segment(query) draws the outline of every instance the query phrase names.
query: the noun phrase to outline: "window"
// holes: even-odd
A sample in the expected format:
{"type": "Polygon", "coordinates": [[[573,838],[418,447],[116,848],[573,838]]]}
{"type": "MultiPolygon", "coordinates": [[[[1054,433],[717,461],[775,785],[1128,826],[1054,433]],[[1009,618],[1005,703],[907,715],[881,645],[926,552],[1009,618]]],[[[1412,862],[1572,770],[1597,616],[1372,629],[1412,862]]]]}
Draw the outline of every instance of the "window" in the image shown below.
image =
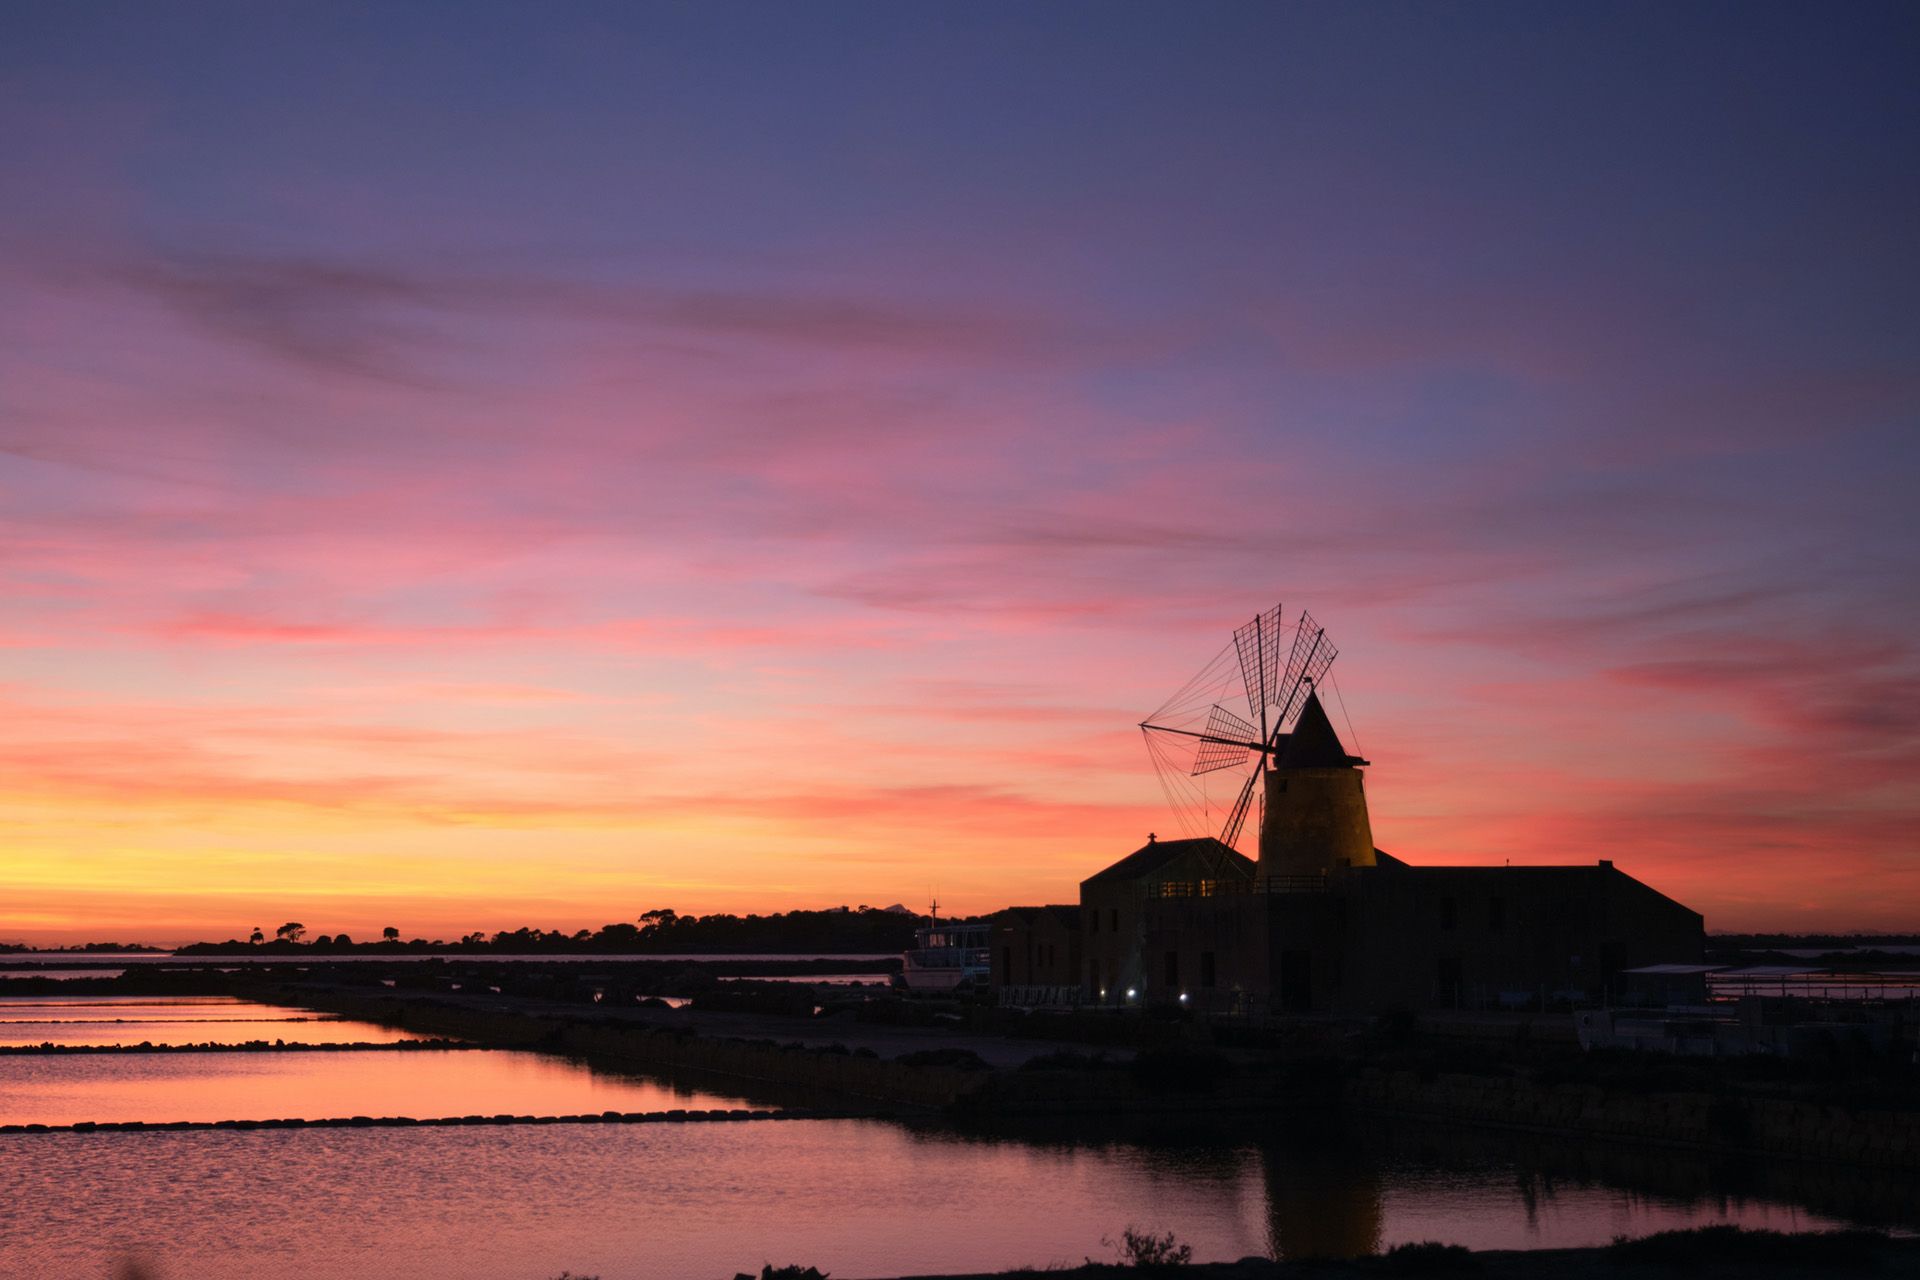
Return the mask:
{"type": "Polygon", "coordinates": [[[1214,896],[1218,891],[1218,880],[1204,879],[1198,882],[1197,890],[1198,896],[1214,896]]]}
{"type": "Polygon", "coordinates": [[[1200,987],[1210,989],[1216,987],[1216,956],[1214,951],[1202,951],[1200,955],[1200,987]]]}
{"type": "Polygon", "coordinates": [[[1165,978],[1166,984],[1170,989],[1177,988],[1179,984],[1179,957],[1177,951],[1167,951],[1165,955],[1165,978]]]}
{"type": "Polygon", "coordinates": [[[1090,911],[1090,933],[1099,933],[1099,917],[1097,908],[1090,911]]]}
{"type": "Polygon", "coordinates": [[[1002,972],[1007,982],[1012,983],[1012,949],[1010,945],[1002,945],[1002,972]]]}
{"type": "Polygon", "coordinates": [[[1444,931],[1451,931],[1456,928],[1457,918],[1457,911],[1456,900],[1449,895],[1440,899],[1440,928],[1444,931]]]}
{"type": "Polygon", "coordinates": [[[1490,899],[1488,917],[1488,927],[1490,932],[1504,932],[1506,915],[1506,904],[1503,896],[1495,896],[1490,899]]]}
{"type": "Polygon", "coordinates": [[[1110,931],[1118,933],[1118,914],[1117,907],[1110,909],[1110,931]]]}

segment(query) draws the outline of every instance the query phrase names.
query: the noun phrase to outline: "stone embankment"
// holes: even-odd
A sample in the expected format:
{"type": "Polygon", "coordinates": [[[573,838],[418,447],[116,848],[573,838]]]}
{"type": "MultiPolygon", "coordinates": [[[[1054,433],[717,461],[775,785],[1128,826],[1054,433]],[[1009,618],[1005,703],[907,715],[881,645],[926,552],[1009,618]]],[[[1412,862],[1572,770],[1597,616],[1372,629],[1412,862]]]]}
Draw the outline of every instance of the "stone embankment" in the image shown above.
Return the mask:
{"type": "Polygon", "coordinates": [[[1840,1161],[1875,1168],[1920,1170],[1920,1111],[1862,1108],[1726,1093],[1637,1093],[1573,1083],[1544,1085],[1517,1078],[1447,1073],[1425,1078],[1416,1073],[1364,1069],[1351,1078],[1344,1091],[1345,1105],[1367,1113],[1464,1123],[1502,1129],[1628,1141],[1730,1155],[1840,1161]]]}
{"type": "Polygon", "coordinates": [[[1569,1135],[1726,1155],[1832,1161],[1868,1168],[1920,1170],[1920,1111],[1821,1103],[1726,1090],[1682,1092],[1534,1081],[1517,1074],[1456,1074],[1391,1071],[1352,1062],[1323,1073],[1283,1078],[1251,1065],[1203,1082],[1153,1081],[1129,1070],[992,1070],[942,1063],[942,1052],[964,1060],[974,1039],[961,1032],[929,1041],[952,1047],[887,1059],[869,1050],[697,1033],[683,1025],[554,1011],[482,1008],[469,1003],[302,991],[299,1002],[419,1032],[621,1061],[652,1071],[726,1077],[893,1108],[989,1117],[1179,1111],[1247,1112],[1344,1107],[1358,1112],[1553,1135],[1569,1135]]]}

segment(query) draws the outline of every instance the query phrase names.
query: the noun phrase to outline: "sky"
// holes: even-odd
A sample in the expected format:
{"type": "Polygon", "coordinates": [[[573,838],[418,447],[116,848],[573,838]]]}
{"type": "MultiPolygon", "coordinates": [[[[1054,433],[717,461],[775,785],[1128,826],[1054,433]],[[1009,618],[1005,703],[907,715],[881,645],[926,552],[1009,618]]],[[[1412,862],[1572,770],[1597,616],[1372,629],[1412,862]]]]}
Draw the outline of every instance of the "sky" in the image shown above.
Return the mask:
{"type": "Polygon", "coordinates": [[[1920,250],[1920,13],[1910,5],[1628,4],[69,4],[14,0],[0,24],[0,941],[192,940],[301,920],[311,933],[593,927],[665,906],[687,914],[939,900],[959,912],[1075,898],[1078,880],[1177,824],[1135,727],[1260,609],[1311,610],[1340,648],[1334,721],[1366,757],[1375,840],[1410,863],[1615,863],[1705,914],[1709,930],[1920,929],[1920,250]]]}

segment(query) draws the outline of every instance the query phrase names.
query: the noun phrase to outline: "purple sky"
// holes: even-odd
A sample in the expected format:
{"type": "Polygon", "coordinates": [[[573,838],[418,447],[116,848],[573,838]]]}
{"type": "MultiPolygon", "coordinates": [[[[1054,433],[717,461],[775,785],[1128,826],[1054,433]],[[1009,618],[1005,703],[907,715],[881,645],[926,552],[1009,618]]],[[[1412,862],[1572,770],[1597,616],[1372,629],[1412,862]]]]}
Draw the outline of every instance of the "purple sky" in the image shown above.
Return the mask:
{"type": "Polygon", "coordinates": [[[1341,696],[1367,756],[1379,843],[1412,861],[1615,861],[1729,927],[1920,927],[1920,522],[1911,490],[1920,471],[1920,12],[1910,5],[134,5],[13,3],[0,18],[0,566],[0,938],[228,933],[295,914],[319,930],[603,923],[607,914],[945,898],[963,910],[1050,899],[1172,821],[1132,727],[1259,608],[1308,606],[1341,642],[1341,696]]]}

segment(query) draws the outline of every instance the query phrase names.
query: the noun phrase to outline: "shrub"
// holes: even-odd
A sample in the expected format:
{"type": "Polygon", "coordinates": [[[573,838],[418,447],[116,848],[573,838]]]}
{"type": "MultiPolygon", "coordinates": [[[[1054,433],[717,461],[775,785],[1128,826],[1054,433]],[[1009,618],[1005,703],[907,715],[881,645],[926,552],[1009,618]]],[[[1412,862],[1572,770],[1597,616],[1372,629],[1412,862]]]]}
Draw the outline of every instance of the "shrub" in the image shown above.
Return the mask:
{"type": "Polygon", "coordinates": [[[1123,1264],[1146,1270],[1164,1270],[1190,1264],[1193,1251],[1191,1245],[1179,1242],[1172,1231],[1160,1234],[1139,1230],[1131,1225],[1124,1229],[1121,1242],[1102,1241],[1116,1250],[1123,1264]]]}

